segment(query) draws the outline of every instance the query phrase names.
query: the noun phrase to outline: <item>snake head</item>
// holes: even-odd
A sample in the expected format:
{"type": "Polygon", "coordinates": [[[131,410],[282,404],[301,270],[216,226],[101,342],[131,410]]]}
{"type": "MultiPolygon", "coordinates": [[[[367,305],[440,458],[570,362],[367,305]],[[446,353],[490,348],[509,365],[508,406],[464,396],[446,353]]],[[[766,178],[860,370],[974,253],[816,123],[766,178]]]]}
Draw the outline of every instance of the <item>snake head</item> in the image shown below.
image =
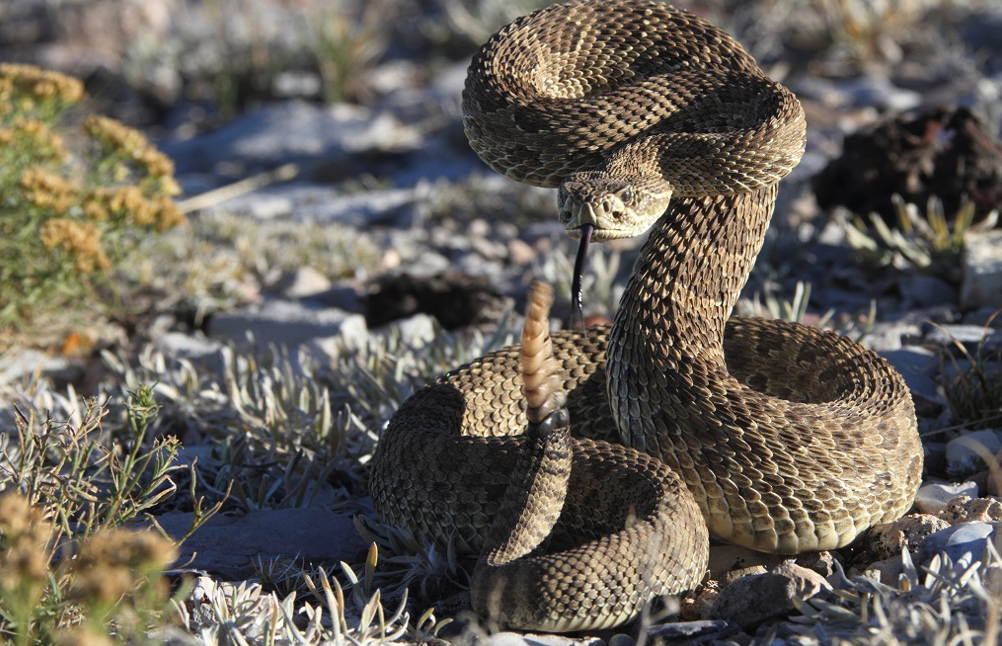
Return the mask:
{"type": "Polygon", "coordinates": [[[644,176],[613,176],[603,171],[585,171],[570,174],[561,184],[558,191],[558,211],[561,224],[572,238],[579,239],[581,227],[587,223],[594,227],[593,240],[602,241],[636,236],[646,231],[665,211],[672,195],[672,187],[663,179],[644,176]]]}

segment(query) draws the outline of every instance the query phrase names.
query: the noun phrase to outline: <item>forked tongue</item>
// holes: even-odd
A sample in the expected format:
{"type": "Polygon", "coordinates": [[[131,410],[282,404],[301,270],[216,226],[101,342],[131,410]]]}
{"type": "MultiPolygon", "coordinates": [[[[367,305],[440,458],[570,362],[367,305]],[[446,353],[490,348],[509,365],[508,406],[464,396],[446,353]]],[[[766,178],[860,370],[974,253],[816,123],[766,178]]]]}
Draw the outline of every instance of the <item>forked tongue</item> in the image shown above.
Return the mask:
{"type": "Polygon", "coordinates": [[[587,251],[594,229],[594,225],[585,223],[580,228],[580,241],[575,261],[572,284],[572,309],[570,319],[570,328],[584,328],[582,281],[583,270],[587,251]]]}

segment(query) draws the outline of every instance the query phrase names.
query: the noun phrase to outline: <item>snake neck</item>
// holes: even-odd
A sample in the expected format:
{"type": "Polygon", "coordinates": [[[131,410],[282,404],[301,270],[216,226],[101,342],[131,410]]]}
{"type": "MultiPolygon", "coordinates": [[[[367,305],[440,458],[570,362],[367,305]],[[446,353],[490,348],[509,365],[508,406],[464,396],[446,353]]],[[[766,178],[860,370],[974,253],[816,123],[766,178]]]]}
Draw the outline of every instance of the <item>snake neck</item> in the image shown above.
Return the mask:
{"type": "Polygon", "coordinates": [[[636,402],[649,402],[648,389],[655,387],[649,375],[658,374],[656,386],[668,393],[682,381],[689,385],[726,372],[723,350],[724,328],[759,251],[772,214],[777,189],[774,185],[754,191],[722,196],[677,199],[652,228],[625,291],[610,334],[608,371],[610,402],[619,421],[643,416],[636,402]]]}

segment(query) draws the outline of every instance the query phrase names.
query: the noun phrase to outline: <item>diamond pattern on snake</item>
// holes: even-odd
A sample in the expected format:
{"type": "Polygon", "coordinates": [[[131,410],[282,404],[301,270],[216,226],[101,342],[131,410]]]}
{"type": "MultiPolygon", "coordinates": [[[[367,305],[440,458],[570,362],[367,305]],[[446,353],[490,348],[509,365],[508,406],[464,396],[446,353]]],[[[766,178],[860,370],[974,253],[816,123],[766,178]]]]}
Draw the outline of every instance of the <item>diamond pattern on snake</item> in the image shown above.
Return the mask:
{"type": "Polygon", "coordinates": [[[793,324],[730,315],[762,244],[774,207],[778,183],[799,161],[805,148],[804,112],[792,92],[768,78],[735,40],[703,19],[667,5],[643,0],[580,1],[551,6],[514,21],[490,38],[471,62],[463,98],[464,127],[472,147],[490,167],[520,182],[559,189],[557,215],[569,234],[586,244],[649,232],[612,325],[548,333],[549,290],[532,288],[522,343],[457,368],[403,403],[382,435],[373,463],[369,488],[379,517],[428,541],[453,541],[458,549],[480,555],[471,589],[472,606],[482,618],[506,627],[557,632],[617,626],[634,618],[652,598],[692,590],[705,576],[709,534],[756,550],[786,554],[843,547],[872,525],[896,519],[909,508],[921,477],[922,453],[912,401],[901,376],[877,355],[833,333],[793,324]]]}

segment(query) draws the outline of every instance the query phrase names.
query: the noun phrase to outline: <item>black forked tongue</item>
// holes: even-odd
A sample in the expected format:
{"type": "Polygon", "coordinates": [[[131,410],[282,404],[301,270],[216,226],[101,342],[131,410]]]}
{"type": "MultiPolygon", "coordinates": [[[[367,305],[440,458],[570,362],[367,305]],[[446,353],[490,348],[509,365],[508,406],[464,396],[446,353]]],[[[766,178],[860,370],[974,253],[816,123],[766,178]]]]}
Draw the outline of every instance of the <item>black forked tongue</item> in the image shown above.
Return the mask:
{"type": "Polygon", "coordinates": [[[582,282],[583,270],[588,247],[594,230],[594,225],[585,223],[580,227],[580,241],[575,261],[572,285],[572,309],[570,317],[570,328],[584,328],[582,282]]]}

